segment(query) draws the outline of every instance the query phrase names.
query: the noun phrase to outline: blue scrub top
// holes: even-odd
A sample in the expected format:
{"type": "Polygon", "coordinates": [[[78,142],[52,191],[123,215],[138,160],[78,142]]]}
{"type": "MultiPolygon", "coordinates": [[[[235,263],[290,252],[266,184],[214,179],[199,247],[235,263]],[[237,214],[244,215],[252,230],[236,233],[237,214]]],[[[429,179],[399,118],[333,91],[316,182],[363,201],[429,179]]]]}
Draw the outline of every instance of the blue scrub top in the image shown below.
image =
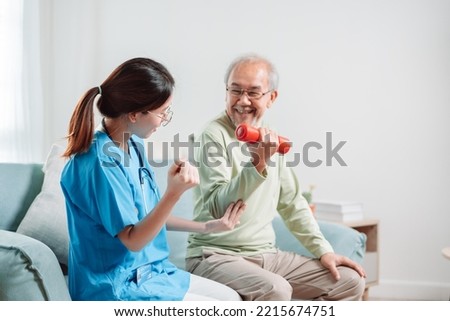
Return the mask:
{"type": "Polygon", "coordinates": [[[75,155],[70,158],[62,173],[61,180],[62,189],[65,196],[70,240],[69,255],[69,290],[73,300],[182,300],[189,287],[190,277],[189,273],[179,269],[168,260],[169,251],[165,225],[156,237],[139,252],[133,252],[127,249],[116,236],[124,227],[138,223],[154,208],[159,200],[159,192],[154,180],[154,174],[144,154],[144,142],[134,135],[129,143],[130,148],[129,156],[114,144],[106,133],[97,131],[90,149],[85,153],[75,155]],[[140,163],[150,172],[151,177],[145,175],[142,192],[139,176],[140,163]],[[143,158],[140,162],[138,151],[143,158]]]}

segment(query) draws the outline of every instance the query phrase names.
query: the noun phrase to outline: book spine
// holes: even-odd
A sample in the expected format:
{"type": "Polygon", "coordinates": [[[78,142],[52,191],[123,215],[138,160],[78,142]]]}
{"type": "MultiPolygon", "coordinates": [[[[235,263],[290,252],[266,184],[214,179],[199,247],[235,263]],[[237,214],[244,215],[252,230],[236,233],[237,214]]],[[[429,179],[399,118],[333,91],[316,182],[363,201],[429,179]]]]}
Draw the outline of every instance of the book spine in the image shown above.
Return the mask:
{"type": "Polygon", "coordinates": [[[362,212],[350,214],[339,214],[335,215],[327,213],[320,213],[316,212],[316,215],[317,219],[322,220],[337,222],[344,222],[360,220],[364,219],[363,213],[362,212]]]}

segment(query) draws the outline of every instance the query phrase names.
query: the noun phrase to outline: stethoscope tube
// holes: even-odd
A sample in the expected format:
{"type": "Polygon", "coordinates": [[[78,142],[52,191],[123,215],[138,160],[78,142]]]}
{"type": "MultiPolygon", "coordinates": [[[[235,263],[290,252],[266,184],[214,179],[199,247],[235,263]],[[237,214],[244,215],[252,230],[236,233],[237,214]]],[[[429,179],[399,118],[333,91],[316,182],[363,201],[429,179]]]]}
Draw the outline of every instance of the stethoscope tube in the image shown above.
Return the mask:
{"type": "MultiPolygon", "coordinates": [[[[139,181],[145,209],[146,213],[148,213],[148,208],[147,204],[146,195],[144,188],[145,176],[147,176],[150,182],[150,186],[159,199],[159,194],[154,182],[154,178],[150,170],[145,167],[143,157],[135,141],[130,136],[130,142],[136,153],[138,157],[139,161],[139,166],[138,173],[139,181]]],[[[106,128],[104,119],[102,119],[102,124],[103,130],[111,140],[113,140],[106,128]]]]}
{"type": "Polygon", "coordinates": [[[132,138],[130,138],[131,145],[132,145],[139,159],[139,166],[140,166],[138,170],[139,181],[145,209],[146,213],[148,213],[149,209],[147,205],[147,201],[146,194],[144,188],[145,177],[147,176],[149,181],[150,187],[159,199],[159,194],[156,186],[154,180],[154,176],[151,171],[147,168],[145,167],[144,163],[143,158],[136,144],[132,138]]]}
{"type": "MultiPolygon", "coordinates": [[[[153,180],[153,175],[151,175],[151,173],[148,169],[144,167],[140,167],[138,171],[139,178],[142,195],[144,203],[145,210],[148,214],[148,210],[146,198],[146,194],[144,191],[144,182],[145,180],[144,175],[146,175],[150,178],[149,179],[153,180]]],[[[150,186],[154,191],[157,195],[157,192],[155,188],[153,188],[153,184],[150,186]]]]}

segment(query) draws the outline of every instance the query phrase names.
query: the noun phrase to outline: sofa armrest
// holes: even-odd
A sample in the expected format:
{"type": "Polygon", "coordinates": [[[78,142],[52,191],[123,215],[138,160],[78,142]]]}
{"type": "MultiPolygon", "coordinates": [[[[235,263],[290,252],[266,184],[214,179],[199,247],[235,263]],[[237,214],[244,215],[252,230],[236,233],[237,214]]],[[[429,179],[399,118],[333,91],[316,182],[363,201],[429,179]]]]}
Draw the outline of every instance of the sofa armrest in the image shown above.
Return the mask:
{"type": "Polygon", "coordinates": [[[4,230],[0,230],[0,300],[14,301],[18,300],[22,301],[47,300],[71,300],[66,282],[59,263],[54,254],[44,243],[24,235],[17,233],[4,230]]]}
{"type": "MultiPolygon", "coordinates": [[[[336,253],[347,257],[360,264],[363,260],[366,247],[366,235],[357,231],[356,230],[341,224],[323,221],[318,220],[318,224],[324,236],[330,243],[336,253]]],[[[273,222],[274,229],[276,234],[276,244],[281,250],[294,252],[309,257],[314,257],[290,232],[285,225],[281,217],[276,217],[273,222]]]]}

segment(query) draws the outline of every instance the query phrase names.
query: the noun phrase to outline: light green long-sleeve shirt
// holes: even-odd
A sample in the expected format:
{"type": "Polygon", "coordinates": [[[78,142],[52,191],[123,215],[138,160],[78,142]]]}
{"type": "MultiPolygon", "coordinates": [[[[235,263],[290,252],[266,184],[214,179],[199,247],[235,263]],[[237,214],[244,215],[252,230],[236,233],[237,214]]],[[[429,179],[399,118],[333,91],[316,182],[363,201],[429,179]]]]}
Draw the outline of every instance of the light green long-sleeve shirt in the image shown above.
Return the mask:
{"type": "Polygon", "coordinates": [[[250,160],[250,155],[246,145],[235,138],[235,127],[225,112],[209,124],[199,137],[200,146],[197,150],[196,159],[199,165],[200,183],[194,190],[195,205],[194,220],[199,221],[205,221],[222,216],[230,202],[242,199],[246,204],[246,209],[240,220],[240,224],[230,231],[208,234],[189,234],[187,257],[197,257],[202,255],[204,249],[242,255],[248,255],[275,251],[275,235],[272,225],[272,221],[278,211],[287,226],[297,239],[313,254],[318,257],[328,252],[333,252],[331,245],[324,238],[312,214],[307,202],[301,194],[300,186],[294,171],[286,166],[284,157],[277,153],[271,157],[272,164],[261,174],[255,169],[250,160]]]}

